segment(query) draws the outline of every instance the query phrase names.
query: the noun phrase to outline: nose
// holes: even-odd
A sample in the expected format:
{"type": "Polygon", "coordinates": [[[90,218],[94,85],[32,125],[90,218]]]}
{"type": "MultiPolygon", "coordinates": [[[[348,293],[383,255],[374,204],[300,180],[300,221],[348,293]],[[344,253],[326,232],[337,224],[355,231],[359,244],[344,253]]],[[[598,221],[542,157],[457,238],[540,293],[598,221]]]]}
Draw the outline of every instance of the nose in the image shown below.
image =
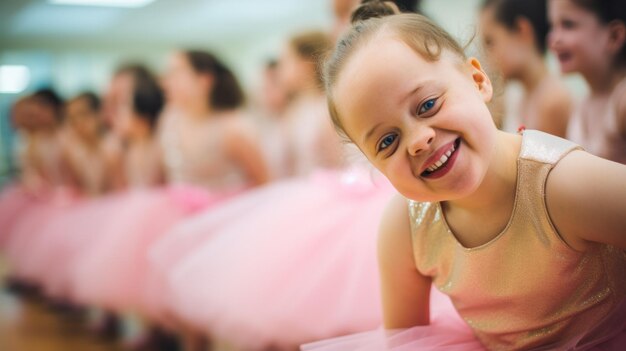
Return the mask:
{"type": "Polygon", "coordinates": [[[416,128],[412,134],[408,147],[408,151],[411,156],[417,156],[425,150],[431,149],[430,147],[435,138],[435,131],[432,127],[428,126],[421,126],[416,128]]]}

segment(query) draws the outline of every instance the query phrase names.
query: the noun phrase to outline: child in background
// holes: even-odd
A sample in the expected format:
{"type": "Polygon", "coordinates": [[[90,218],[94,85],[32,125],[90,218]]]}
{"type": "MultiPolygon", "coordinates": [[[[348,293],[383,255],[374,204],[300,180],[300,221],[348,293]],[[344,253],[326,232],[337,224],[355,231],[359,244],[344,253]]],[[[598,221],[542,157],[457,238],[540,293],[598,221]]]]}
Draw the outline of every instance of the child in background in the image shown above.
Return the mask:
{"type": "Polygon", "coordinates": [[[279,60],[278,73],[279,82],[285,90],[291,100],[285,116],[288,132],[288,166],[290,170],[290,175],[295,176],[309,174],[315,167],[335,168],[340,166],[343,162],[339,140],[327,118],[326,103],[322,86],[320,68],[317,63],[319,59],[318,55],[329,50],[332,45],[329,36],[321,32],[307,32],[293,36],[284,47],[279,60]]]}
{"type": "MultiPolygon", "coordinates": [[[[166,105],[158,126],[159,141],[163,156],[166,179],[169,183],[165,189],[134,191],[128,194],[123,204],[106,224],[104,232],[90,249],[78,260],[72,281],[78,298],[84,303],[126,315],[130,313],[144,317],[152,315],[151,299],[161,293],[148,287],[149,271],[147,264],[147,253],[153,242],[165,234],[171,226],[200,210],[208,208],[244,191],[267,181],[267,174],[251,122],[240,110],[243,100],[243,94],[235,77],[229,69],[209,52],[188,51],[172,54],[164,81],[166,105]]],[[[151,113],[140,122],[130,111],[142,116],[139,91],[147,87],[135,78],[135,91],[131,99],[121,99],[121,110],[116,117],[120,133],[127,138],[132,151],[133,144],[140,145],[141,139],[149,135],[150,127],[158,124],[151,113]]]]}
{"type": "Polygon", "coordinates": [[[547,37],[549,26],[546,13],[547,0],[487,0],[483,2],[480,19],[480,30],[490,63],[497,68],[507,82],[516,81],[521,82],[524,92],[518,111],[508,111],[508,118],[515,118],[518,122],[516,128],[521,125],[529,129],[540,130],[564,138],[571,111],[572,102],[568,91],[558,78],[550,74],[544,58],[547,48],[547,37]]]}
{"type": "MultiPolygon", "coordinates": [[[[85,200],[76,206],[51,220],[43,231],[37,246],[32,248],[30,254],[37,257],[39,275],[37,279],[49,297],[70,301],[76,299],[70,286],[71,276],[77,267],[82,255],[91,255],[93,248],[105,234],[100,233],[100,228],[106,228],[106,225],[93,226],[106,218],[115,218],[121,216],[118,211],[127,203],[128,195],[123,193],[116,193],[91,200],[85,200]]],[[[163,105],[163,94],[154,77],[143,66],[124,66],[116,72],[117,79],[126,76],[130,83],[119,95],[116,117],[117,126],[115,131],[125,144],[126,152],[122,155],[125,162],[123,182],[129,190],[143,189],[163,184],[163,170],[160,151],[153,130],[163,105]]],[[[100,139],[92,140],[99,137],[97,110],[89,115],[87,106],[75,105],[87,100],[88,95],[81,95],[71,101],[68,110],[67,117],[72,128],[66,140],[66,152],[76,173],[83,182],[87,184],[94,172],[107,166],[105,151],[100,139]],[[84,148],[92,148],[91,155],[87,156],[90,150],[84,148]]],[[[106,180],[110,180],[110,176],[106,174],[106,180]]]]}
{"type": "Polygon", "coordinates": [[[563,73],[579,72],[589,85],[590,94],[581,104],[571,120],[567,135],[568,139],[575,141],[585,148],[589,153],[626,165],[626,2],[618,0],[549,0],[548,12],[552,28],[549,38],[550,47],[558,58],[563,73]]]}
{"type": "MultiPolygon", "coordinates": [[[[19,137],[19,143],[15,153],[20,169],[20,176],[14,183],[4,188],[0,196],[0,240],[0,249],[2,249],[11,235],[14,225],[19,222],[19,217],[35,204],[37,199],[43,197],[45,192],[44,185],[46,183],[45,174],[52,174],[56,173],[41,169],[42,162],[36,161],[43,156],[34,156],[39,153],[35,151],[40,143],[41,126],[37,114],[41,112],[41,107],[32,94],[18,100],[11,109],[11,119],[19,137]]],[[[57,167],[61,165],[59,156],[58,161],[57,167]]],[[[40,151],[51,151],[44,148],[40,151]]]]}
{"type": "Polygon", "coordinates": [[[145,188],[164,184],[165,178],[162,150],[156,137],[159,117],[165,102],[163,93],[161,88],[151,72],[141,65],[128,65],[121,68],[116,72],[120,79],[129,79],[131,83],[126,87],[127,91],[120,95],[116,113],[116,130],[125,146],[125,152],[122,159],[123,181],[125,188],[130,189],[145,188]]]}
{"type": "MultiPolygon", "coordinates": [[[[5,213],[14,215],[3,229],[3,239],[7,257],[10,264],[12,276],[31,285],[35,285],[32,261],[34,257],[27,253],[32,249],[48,221],[66,210],[75,200],[75,193],[68,187],[71,183],[70,172],[64,159],[60,134],[63,117],[63,102],[53,90],[42,89],[19,101],[14,108],[13,117],[16,125],[24,131],[23,147],[18,152],[23,173],[20,182],[21,191],[11,193],[15,195],[20,193],[35,201],[27,201],[28,205],[24,207],[18,206],[25,202],[9,197],[3,197],[3,202],[8,201],[23,209],[17,212],[8,211],[5,213]]],[[[6,211],[3,204],[0,209],[6,211]]]]}
{"type": "Polygon", "coordinates": [[[110,177],[108,173],[106,158],[102,147],[99,98],[94,93],[83,93],[68,101],[65,108],[65,121],[66,127],[62,136],[62,141],[64,157],[70,169],[73,182],[80,193],[93,196],[101,194],[109,188],[110,177]]]}
{"type": "Polygon", "coordinates": [[[285,112],[290,102],[286,92],[280,84],[278,76],[278,62],[275,60],[270,60],[266,64],[262,73],[262,83],[256,95],[258,100],[253,113],[256,115],[263,152],[268,168],[269,176],[274,180],[287,176],[286,161],[287,149],[286,145],[287,137],[287,132],[285,124],[285,112]]]}
{"type": "Polygon", "coordinates": [[[164,152],[168,179],[171,183],[191,184],[212,189],[238,189],[263,184],[268,180],[266,169],[256,143],[258,142],[251,123],[239,109],[243,105],[244,99],[243,94],[235,77],[227,67],[211,54],[200,51],[186,51],[172,55],[164,81],[167,103],[160,131],[160,136],[164,152]]]}
{"type": "Polygon", "coordinates": [[[295,34],[284,49],[279,66],[281,80],[295,98],[288,121],[293,143],[297,145],[292,151],[298,166],[295,170],[296,177],[281,180],[243,195],[177,225],[155,245],[151,253],[155,270],[166,273],[165,285],[157,290],[165,301],[164,308],[169,319],[183,321],[191,329],[215,342],[217,348],[227,345],[236,349],[253,350],[292,350],[305,341],[369,329],[380,323],[379,295],[376,274],[375,247],[376,226],[385,204],[393,193],[389,184],[363,165],[364,161],[349,155],[350,169],[338,169],[337,163],[347,158],[332,127],[319,85],[321,81],[316,66],[331,45],[322,33],[295,34]],[[331,140],[325,144],[319,144],[326,138],[331,140]],[[355,224],[355,217],[364,218],[355,224]]]}
{"type": "Polygon", "coordinates": [[[390,203],[381,223],[378,247],[385,329],[396,331],[385,337],[384,333],[368,333],[304,347],[308,349],[403,349],[438,350],[444,347],[470,350],[485,347],[493,350],[516,349],[616,349],[626,342],[626,255],[625,219],[626,203],[626,167],[583,152],[576,144],[542,132],[526,130],[522,136],[497,131],[485,103],[492,97],[492,84],[476,59],[466,57],[461,47],[449,34],[423,16],[404,14],[357,22],[343,37],[326,66],[326,87],[333,121],[402,194],[390,203]],[[449,296],[456,310],[442,309],[440,303],[430,301],[432,285],[449,296]]]}

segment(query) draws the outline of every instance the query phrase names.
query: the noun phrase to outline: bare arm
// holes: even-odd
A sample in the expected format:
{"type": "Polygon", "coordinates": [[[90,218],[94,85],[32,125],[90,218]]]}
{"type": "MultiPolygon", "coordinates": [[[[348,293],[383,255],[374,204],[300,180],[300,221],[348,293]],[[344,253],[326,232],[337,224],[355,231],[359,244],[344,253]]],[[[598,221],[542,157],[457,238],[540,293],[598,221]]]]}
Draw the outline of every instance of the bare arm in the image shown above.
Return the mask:
{"type": "Polygon", "coordinates": [[[256,186],[269,182],[269,174],[260,147],[253,136],[250,130],[248,130],[240,124],[236,124],[230,128],[226,141],[226,145],[229,155],[244,169],[250,180],[251,184],[256,186]]]}
{"type": "Polygon", "coordinates": [[[586,249],[589,242],[599,242],[613,245],[626,250],[626,166],[594,156],[582,151],[574,151],[559,162],[549,175],[546,187],[546,202],[550,216],[559,233],[570,246],[581,251],[586,249]]]}
{"type": "Polygon", "coordinates": [[[381,282],[384,323],[385,329],[407,328],[419,325],[429,325],[429,301],[431,282],[430,278],[424,276],[419,273],[414,263],[407,202],[403,197],[397,196],[390,203],[384,213],[380,228],[378,247],[379,267],[381,282]]]}
{"type": "Polygon", "coordinates": [[[568,124],[572,111],[572,102],[571,98],[567,92],[557,90],[550,94],[545,96],[539,108],[540,120],[540,124],[538,129],[556,136],[565,138],[568,124]]]}

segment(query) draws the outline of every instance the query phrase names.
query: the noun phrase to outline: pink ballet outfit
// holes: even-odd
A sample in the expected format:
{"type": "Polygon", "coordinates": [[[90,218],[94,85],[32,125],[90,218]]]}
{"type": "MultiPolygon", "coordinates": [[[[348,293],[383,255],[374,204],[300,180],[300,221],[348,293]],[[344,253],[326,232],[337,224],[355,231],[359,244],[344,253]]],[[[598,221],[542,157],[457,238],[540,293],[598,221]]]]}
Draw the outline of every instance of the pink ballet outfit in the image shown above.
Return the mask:
{"type": "MultiPolygon", "coordinates": [[[[167,273],[169,285],[165,292],[171,317],[240,349],[294,349],[301,343],[319,338],[366,330],[379,325],[381,320],[376,257],[376,240],[378,223],[383,209],[395,191],[385,179],[368,171],[318,171],[309,177],[279,182],[241,196],[211,212],[206,212],[176,228],[177,232],[168,237],[189,238],[195,248],[186,252],[167,273]]],[[[160,259],[157,245],[152,253],[156,261],[160,259]]]]}
{"type": "Polygon", "coordinates": [[[385,330],[381,328],[374,331],[365,332],[311,343],[302,346],[301,350],[327,351],[336,350],[380,351],[384,350],[405,351],[421,350],[432,351],[480,351],[485,350],[484,346],[476,339],[471,329],[459,315],[451,302],[449,297],[433,287],[430,294],[430,325],[426,327],[417,327],[405,330],[385,330]]]}
{"type": "Polygon", "coordinates": [[[179,128],[182,121],[180,116],[170,116],[161,140],[168,177],[173,184],[163,189],[132,191],[127,194],[110,214],[101,220],[98,238],[74,261],[70,274],[70,292],[78,302],[119,312],[141,311],[145,288],[150,280],[148,258],[149,249],[167,233],[170,228],[201,210],[206,210],[243,192],[248,186],[245,172],[222,151],[224,143],[218,124],[228,120],[210,119],[195,122],[193,131],[197,140],[201,140],[201,145],[186,146],[179,128]]]}
{"type": "Polygon", "coordinates": [[[33,264],[37,266],[37,275],[36,279],[48,296],[62,299],[75,300],[70,290],[70,276],[80,255],[86,252],[95,244],[107,227],[108,217],[115,218],[112,213],[119,208],[126,193],[118,193],[91,199],[84,199],[75,205],[67,209],[50,220],[42,230],[39,241],[30,248],[29,254],[35,257],[33,264]]]}
{"type": "Polygon", "coordinates": [[[12,184],[5,187],[0,194],[0,253],[3,252],[6,242],[10,240],[11,234],[15,225],[23,214],[36,203],[37,197],[24,189],[24,187],[18,184],[12,184]]]}
{"type": "MultiPolygon", "coordinates": [[[[548,215],[545,200],[545,183],[550,170],[571,151],[578,148],[574,143],[541,132],[528,130],[524,132],[518,164],[518,174],[514,210],[505,229],[495,238],[486,244],[472,248],[463,247],[449,228],[439,203],[421,203],[409,201],[414,257],[417,269],[424,275],[432,277],[434,286],[449,297],[461,317],[480,343],[490,350],[623,350],[626,344],[626,256],[623,250],[604,244],[597,244],[586,252],[578,252],[567,245],[556,231],[548,215]]],[[[455,350],[472,341],[468,333],[446,333],[449,313],[435,315],[431,325],[396,331],[390,339],[381,331],[340,338],[303,346],[302,350],[370,350],[369,345],[376,343],[384,350],[455,350]],[[445,348],[439,348],[440,343],[447,343],[445,348]],[[442,323],[436,323],[436,319],[443,317],[442,323]]]]}
{"type": "Polygon", "coordinates": [[[241,213],[252,211],[261,207],[269,197],[265,195],[277,186],[287,188],[290,181],[254,189],[214,207],[178,223],[174,226],[163,236],[153,243],[148,254],[149,264],[146,276],[147,280],[143,290],[143,298],[137,307],[139,313],[160,324],[167,327],[172,326],[173,317],[170,307],[172,303],[168,277],[169,273],[178,262],[197,248],[200,244],[213,237],[213,233],[225,225],[239,220],[241,213]]]}
{"type": "Polygon", "coordinates": [[[42,240],[45,229],[50,221],[74,206],[79,201],[76,194],[64,188],[57,188],[38,195],[36,200],[23,211],[16,220],[6,241],[4,250],[9,263],[12,276],[27,282],[35,284],[39,282],[37,277],[41,276],[37,263],[38,257],[32,254],[32,249],[42,240]]]}
{"type": "Polygon", "coordinates": [[[199,209],[217,203],[223,198],[224,194],[211,195],[203,189],[184,187],[171,187],[165,189],[132,191],[121,199],[112,213],[99,222],[98,234],[84,251],[73,260],[69,273],[69,293],[78,302],[115,311],[125,311],[134,309],[142,297],[140,293],[145,285],[147,258],[147,252],[152,243],[165,233],[170,227],[199,209]]]}

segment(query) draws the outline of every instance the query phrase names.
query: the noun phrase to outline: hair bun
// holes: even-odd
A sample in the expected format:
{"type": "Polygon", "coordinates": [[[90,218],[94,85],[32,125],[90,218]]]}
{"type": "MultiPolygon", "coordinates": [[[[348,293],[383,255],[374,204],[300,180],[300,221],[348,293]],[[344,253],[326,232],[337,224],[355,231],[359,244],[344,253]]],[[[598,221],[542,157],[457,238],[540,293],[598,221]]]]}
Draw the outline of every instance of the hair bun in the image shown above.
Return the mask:
{"type": "Polygon", "coordinates": [[[396,14],[400,13],[399,9],[394,3],[390,1],[370,0],[363,0],[361,4],[352,12],[351,19],[351,23],[354,24],[360,21],[364,21],[371,18],[378,18],[396,14]]]}

